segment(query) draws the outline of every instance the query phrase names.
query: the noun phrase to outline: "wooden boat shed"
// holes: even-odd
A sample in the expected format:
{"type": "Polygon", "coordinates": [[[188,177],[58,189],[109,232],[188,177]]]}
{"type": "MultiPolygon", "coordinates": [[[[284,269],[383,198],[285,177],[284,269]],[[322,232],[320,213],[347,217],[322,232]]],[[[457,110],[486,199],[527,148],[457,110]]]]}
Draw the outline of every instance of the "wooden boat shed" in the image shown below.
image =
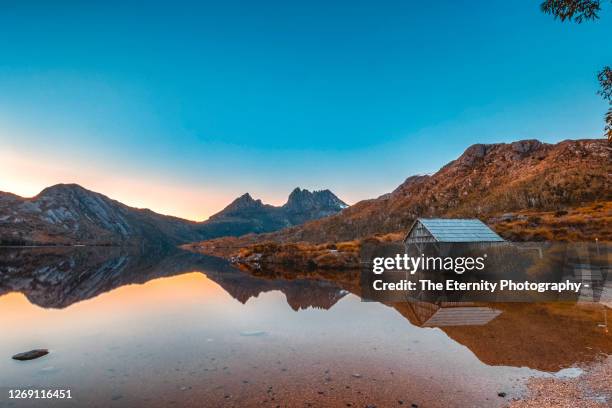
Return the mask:
{"type": "Polygon", "coordinates": [[[460,243],[473,243],[482,244],[501,243],[505,242],[501,237],[492,230],[484,223],[478,219],[453,219],[431,218],[419,218],[414,222],[403,241],[407,250],[410,245],[414,245],[418,248],[425,244],[460,243]]]}

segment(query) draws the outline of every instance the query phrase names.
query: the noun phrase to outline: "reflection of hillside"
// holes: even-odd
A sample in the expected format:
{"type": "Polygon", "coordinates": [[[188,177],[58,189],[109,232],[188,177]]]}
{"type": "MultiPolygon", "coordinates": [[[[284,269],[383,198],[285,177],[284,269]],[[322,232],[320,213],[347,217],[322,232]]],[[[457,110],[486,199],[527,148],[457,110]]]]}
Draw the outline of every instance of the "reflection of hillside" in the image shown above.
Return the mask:
{"type": "Polygon", "coordinates": [[[114,247],[110,248],[88,247],[84,248],[62,247],[63,248],[12,249],[3,249],[0,253],[0,294],[11,292],[21,292],[33,303],[42,307],[63,308],[81,300],[90,298],[120,286],[135,283],[142,283],[160,276],[173,274],[165,268],[157,266],[157,262],[164,257],[163,253],[151,253],[146,257],[140,257],[134,252],[114,247]]]}
{"type": "MultiPolygon", "coordinates": [[[[545,371],[552,371],[578,364],[593,362],[603,354],[612,354],[612,339],[604,327],[599,326],[606,320],[604,314],[609,310],[600,304],[554,303],[461,303],[441,302],[435,303],[412,300],[389,304],[412,324],[421,327],[437,327],[455,341],[469,348],[480,360],[489,365],[528,367],[545,371]]],[[[344,272],[335,274],[329,271],[298,274],[301,278],[311,277],[328,280],[356,295],[360,295],[359,274],[344,272]]],[[[269,272],[255,271],[259,275],[267,274],[273,277],[295,277],[295,273],[277,269],[269,272]]]]}
{"type": "MultiPolygon", "coordinates": [[[[463,324],[443,324],[437,326],[454,340],[470,349],[480,360],[489,365],[499,365],[534,368],[545,371],[554,371],[580,363],[594,362],[602,353],[607,354],[612,353],[612,339],[599,324],[603,322],[606,309],[599,305],[588,307],[567,303],[497,303],[495,304],[480,304],[479,307],[502,311],[499,315],[484,324],[467,325],[463,324]]],[[[419,307],[408,302],[391,305],[401,314],[415,324],[432,327],[431,318],[423,322],[423,315],[419,313],[419,307]]]]}
{"type": "Polygon", "coordinates": [[[217,283],[231,296],[244,304],[251,298],[265,292],[276,290],[280,291],[286,296],[287,302],[293,310],[305,309],[309,307],[328,309],[348,293],[331,282],[302,279],[293,280],[277,279],[266,279],[262,277],[256,277],[234,268],[228,265],[224,270],[213,269],[209,266],[204,271],[209,278],[217,283]]]}
{"type": "Polygon", "coordinates": [[[156,278],[173,276],[189,272],[200,271],[224,288],[229,294],[243,303],[263,292],[278,290],[284,293],[290,306],[295,310],[313,307],[328,309],[347,293],[330,282],[319,282],[311,280],[273,280],[255,277],[236,269],[223,260],[180,250],[172,250],[139,252],[135,250],[112,247],[62,247],[58,248],[2,249],[0,253],[0,295],[10,292],[21,292],[34,304],[48,308],[63,308],[75,303],[125,285],[143,283],[156,278]]]}
{"type": "MultiPolygon", "coordinates": [[[[314,307],[328,309],[348,293],[360,294],[358,271],[314,271],[306,273],[285,270],[265,271],[241,271],[223,260],[183,251],[137,253],[117,248],[49,248],[27,249],[0,249],[0,295],[10,292],[21,292],[33,303],[42,307],[63,308],[82,300],[90,298],[124,285],[144,283],[152,279],[196,271],[202,272],[242,303],[265,292],[277,290],[285,294],[288,303],[293,310],[314,307]]],[[[414,325],[424,327],[437,327],[455,341],[469,348],[480,360],[489,365],[523,366],[548,371],[594,361],[602,354],[612,354],[612,340],[604,328],[599,326],[605,319],[603,313],[608,310],[599,304],[553,303],[541,304],[511,303],[470,304],[417,302],[412,301],[388,304],[414,325]]]]}

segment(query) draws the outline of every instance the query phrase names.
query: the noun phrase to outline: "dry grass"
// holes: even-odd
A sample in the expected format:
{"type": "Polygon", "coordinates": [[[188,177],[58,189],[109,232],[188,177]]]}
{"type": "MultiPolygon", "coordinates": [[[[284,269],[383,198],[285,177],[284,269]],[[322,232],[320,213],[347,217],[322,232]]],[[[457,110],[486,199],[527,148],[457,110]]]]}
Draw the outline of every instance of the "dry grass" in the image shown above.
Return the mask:
{"type": "Polygon", "coordinates": [[[237,254],[237,261],[245,263],[269,264],[279,265],[301,269],[344,269],[358,267],[358,255],[360,244],[356,241],[327,244],[289,243],[281,244],[273,242],[267,242],[248,246],[240,249],[237,254]]]}
{"type": "Polygon", "coordinates": [[[521,211],[512,214],[513,219],[505,221],[498,218],[492,218],[490,225],[503,237],[512,241],[553,241],[568,242],[591,241],[597,239],[601,242],[612,242],[612,202],[605,201],[592,203],[588,205],[559,211],[521,211]]]}

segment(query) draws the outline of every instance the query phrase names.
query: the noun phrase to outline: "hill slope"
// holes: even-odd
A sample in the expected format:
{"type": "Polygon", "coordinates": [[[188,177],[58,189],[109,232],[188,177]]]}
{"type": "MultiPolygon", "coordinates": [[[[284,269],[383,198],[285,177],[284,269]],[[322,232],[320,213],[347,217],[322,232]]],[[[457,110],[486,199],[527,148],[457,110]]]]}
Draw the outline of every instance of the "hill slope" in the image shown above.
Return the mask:
{"type": "Polygon", "coordinates": [[[24,198],[8,193],[0,193],[0,243],[7,244],[77,244],[120,245],[128,243],[138,245],[143,244],[160,245],[182,243],[203,238],[196,230],[197,223],[170,216],[161,215],[147,209],[133,208],[75,184],[59,184],[45,189],[35,197],[24,198]]]}
{"type": "Polygon", "coordinates": [[[336,215],[270,234],[253,235],[225,242],[210,243],[219,247],[225,245],[237,247],[265,241],[323,243],[347,241],[363,238],[376,234],[397,233],[405,232],[417,217],[475,217],[486,220],[501,216],[505,213],[525,211],[559,211],[601,201],[606,202],[612,199],[610,180],[611,149],[606,140],[570,140],[548,145],[535,140],[523,140],[508,144],[477,144],[470,147],[457,159],[449,163],[431,176],[411,176],[392,192],[376,199],[361,201],[336,215]]]}

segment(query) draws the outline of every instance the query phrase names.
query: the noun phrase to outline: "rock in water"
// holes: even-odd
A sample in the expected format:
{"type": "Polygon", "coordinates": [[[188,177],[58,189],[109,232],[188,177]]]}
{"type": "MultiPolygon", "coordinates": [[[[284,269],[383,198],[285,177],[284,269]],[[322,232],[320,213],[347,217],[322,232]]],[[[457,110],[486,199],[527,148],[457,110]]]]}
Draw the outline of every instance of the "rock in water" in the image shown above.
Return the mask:
{"type": "Polygon", "coordinates": [[[23,361],[36,359],[46,355],[50,352],[46,349],[34,349],[36,350],[32,350],[14,355],[14,356],[11,357],[15,360],[23,361]]]}
{"type": "Polygon", "coordinates": [[[242,336],[248,337],[257,336],[262,336],[266,334],[266,332],[264,331],[244,331],[239,334],[242,336]]]}

